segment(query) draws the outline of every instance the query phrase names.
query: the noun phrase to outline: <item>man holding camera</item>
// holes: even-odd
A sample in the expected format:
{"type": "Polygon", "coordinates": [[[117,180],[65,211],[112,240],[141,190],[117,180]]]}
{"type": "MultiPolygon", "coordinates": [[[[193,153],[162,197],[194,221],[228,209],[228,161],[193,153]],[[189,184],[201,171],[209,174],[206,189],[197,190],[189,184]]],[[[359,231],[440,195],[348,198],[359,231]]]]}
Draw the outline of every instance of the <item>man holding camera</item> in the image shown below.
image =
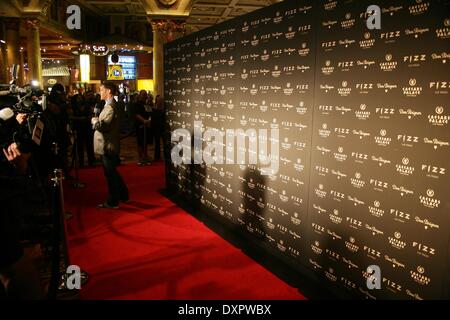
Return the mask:
{"type": "Polygon", "coordinates": [[[105,101],[105,105],[99,116],[92,118],[92,125],[95,130],[94,137],[94,152],[102,156],[104,170],[104,174],[106,178],[108,187],[108,196],[106,201],[97,206],[100,208],[117,209],[120,201],[128,202],[129,198],[128,189],[116,168],[120,162],[119,154],[120,152],[120,125],[121,121],[120,117],[121,113],[117,110],[116,111],[114,96],[117,92],[116,84],[109,82],[104,82],[100,88],[101,99],[105,101]]]}
{"type": "MultiPolygon", "coordinates": [[[[3,148],[2,152],[6,160],[1,162],[0,167],[0,199],[2,204],[2,208],[0,216],[0,281],[6,290],[7,295],[11,298],[27,299],[43,299],[44,295],[37,270],[33,267],[33,263],[29,257],[25,255],[22,247],[20,243],[21,219],[26,210],[24,199],[26,197],[28,188],[31,182],[28,174],[28,161],[31,155],[30,153],[22,153],[16,143],[12,143],[8,147],[3,148]]],[[[24,116],[18,116],[18,121],[24,116]]]]}

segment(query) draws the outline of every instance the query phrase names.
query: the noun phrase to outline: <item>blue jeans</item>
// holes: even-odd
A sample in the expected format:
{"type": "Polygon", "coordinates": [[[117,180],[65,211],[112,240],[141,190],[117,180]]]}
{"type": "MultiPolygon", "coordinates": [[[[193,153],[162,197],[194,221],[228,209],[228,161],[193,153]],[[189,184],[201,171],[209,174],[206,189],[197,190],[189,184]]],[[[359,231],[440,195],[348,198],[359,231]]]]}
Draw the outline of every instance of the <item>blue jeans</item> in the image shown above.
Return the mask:
{"type": "Polygon", "coordinates": [[[102,156],[104,170],[104,174],[106,178],[108,187],[108,195],[106,203],[112,206],[117,206],[120,200],[128,200],[129,196],[128,189],[119,173],[116,168],[120,164],[120,159],[118,155],[114,154],[106,154],[102,156]]]}

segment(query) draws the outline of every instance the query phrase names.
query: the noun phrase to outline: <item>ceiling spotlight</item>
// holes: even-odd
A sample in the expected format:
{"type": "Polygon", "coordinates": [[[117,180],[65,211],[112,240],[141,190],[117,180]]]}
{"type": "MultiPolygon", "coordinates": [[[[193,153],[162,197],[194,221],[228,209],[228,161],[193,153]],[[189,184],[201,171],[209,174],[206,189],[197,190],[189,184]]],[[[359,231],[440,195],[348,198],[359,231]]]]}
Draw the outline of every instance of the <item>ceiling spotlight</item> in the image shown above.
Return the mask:
{"type": "Polygon", "coordinates": [[[0,38],[0,43],[5,44],[7,42],[5,40],[1,39],[0,38]]]}

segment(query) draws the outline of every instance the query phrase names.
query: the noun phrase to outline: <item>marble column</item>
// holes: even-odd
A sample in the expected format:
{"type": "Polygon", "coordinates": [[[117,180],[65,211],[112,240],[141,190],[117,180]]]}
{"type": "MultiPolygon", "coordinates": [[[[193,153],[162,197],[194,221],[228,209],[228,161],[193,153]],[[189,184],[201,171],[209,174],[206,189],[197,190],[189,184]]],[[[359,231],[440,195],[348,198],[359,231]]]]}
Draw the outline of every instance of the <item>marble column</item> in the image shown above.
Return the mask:
{"type": "Polygon", "coordinates": [[[28,75],[28,82],[35,80],[39,81],[39,84],[41,88],[43,87],[42,78],[42,64],[40,48],[39,20],[26,20],[27,38],[27,46],[28,66],[29,70],[28,75]]]}
{"type": "Polygon", "coordinates": [[[163,96],[164,92],[164,48],[165,36],[163,32],[162,25],[158,23],[152,22],[153,36],[153,72],[154,92],[153,96],[159,95],[163,96]]]}
{"type": "Polygon", "coordinates": [[[19,65],[20,63],[19,53],[20,43],[19,29],[20,27],[20,18],[8,18],[4,20],[5,26],[6,55],[7,67],[7,72],[8,82],[12,80],[12,75],[10,71],[13,65],[19,65]]]}

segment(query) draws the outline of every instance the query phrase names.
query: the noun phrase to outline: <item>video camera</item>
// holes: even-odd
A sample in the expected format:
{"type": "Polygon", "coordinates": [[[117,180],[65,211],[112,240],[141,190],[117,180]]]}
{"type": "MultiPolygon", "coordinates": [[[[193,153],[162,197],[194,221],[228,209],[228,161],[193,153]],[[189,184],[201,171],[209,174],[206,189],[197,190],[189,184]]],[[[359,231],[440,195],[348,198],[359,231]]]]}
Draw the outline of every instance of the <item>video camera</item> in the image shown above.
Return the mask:
{"type": "Polygon", "coordinates": [[[15,84],[15,78],[13,75],[13,79],[9,85],[0,85],[0,161],[6,160],[1,150],[6,147],[15,142],[22,153],[26,153],[31,152],[34,143],[39,145],[41,136],[43,129],[43,123],[41,120],[42,113],[46,108],[46,97],[43,91],[36,86],[28,85],[22,88],[15,84]],[[16,120],[17,114],[27,114],[26,125],[20,125],[16,120]]]}

